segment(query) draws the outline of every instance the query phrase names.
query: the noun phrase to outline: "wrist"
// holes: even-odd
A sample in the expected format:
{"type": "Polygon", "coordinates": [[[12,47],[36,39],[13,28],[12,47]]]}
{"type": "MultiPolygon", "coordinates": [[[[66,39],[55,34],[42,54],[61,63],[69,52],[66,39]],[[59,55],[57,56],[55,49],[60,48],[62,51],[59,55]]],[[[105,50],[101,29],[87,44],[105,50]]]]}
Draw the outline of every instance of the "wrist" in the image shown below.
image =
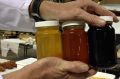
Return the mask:
{"type": "Polygon", "coordinates": [[[59,16],[62,14],[62,10],[60,8],[63,3],[58,3],[50,1],[43,1],[40,8],[40,13],[42,17],[46,20],[60,20],[58,19],[62,16],[59,16]]]}

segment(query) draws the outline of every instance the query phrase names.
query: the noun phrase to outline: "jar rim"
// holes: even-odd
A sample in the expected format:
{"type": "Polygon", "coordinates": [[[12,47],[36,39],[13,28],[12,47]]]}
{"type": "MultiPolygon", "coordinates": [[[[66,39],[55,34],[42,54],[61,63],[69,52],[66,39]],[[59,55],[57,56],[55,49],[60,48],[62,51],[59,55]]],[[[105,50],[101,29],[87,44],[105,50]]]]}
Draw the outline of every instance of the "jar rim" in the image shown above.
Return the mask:
{"type": "Polygon", "coordinates": [[[67,26],[77,25],[81,25],[85,26],[85,22],[83,21],[67,21],[63,23],[62,26],[63,28],[67,26]]]}

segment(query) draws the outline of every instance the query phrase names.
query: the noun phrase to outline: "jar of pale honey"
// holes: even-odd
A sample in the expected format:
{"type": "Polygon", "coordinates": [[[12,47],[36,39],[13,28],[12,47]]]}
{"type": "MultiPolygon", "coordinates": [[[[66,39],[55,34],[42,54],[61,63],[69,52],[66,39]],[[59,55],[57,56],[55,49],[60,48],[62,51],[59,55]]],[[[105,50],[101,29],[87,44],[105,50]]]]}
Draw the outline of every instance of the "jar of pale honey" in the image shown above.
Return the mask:
{"type": "Polygon", "coordinates": [[[62,52],[61,37],[61,32],[59,30],[59,22],[57,21],[40,21],[42,22],[37,22],[35,23],[36,31],[36,36],[35,34],[36,38],[37,52],[37,57],[38,59],[46,57],[62,57],[62,52]]]}

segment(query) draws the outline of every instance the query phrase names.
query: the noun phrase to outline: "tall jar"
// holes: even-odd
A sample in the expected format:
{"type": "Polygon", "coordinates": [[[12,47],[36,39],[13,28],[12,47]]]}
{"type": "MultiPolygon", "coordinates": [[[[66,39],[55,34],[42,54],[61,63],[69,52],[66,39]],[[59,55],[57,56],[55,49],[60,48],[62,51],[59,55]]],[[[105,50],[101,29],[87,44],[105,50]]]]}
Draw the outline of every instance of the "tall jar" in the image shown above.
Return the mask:
{"type": "Polygon", "coordinates": [[[100,18],[105,20],[106,21],[106,25],[101,27],[100,27],[89,25],[90,29],[89,28],[88,32],[89,46],[90,64],[95,67],[100,68],[104,68],[102,69],[107,68],[111,68],[115,67],[115,66],[117,63],[117,55],[115,49],[115,31],[113,27],[112,26],[113,18],[110,16],[100,16],[100,18]]]}
{"type": "Polygon", "coordinates": [[[51,57],[49,56],[56,57],[60,57],[61,59],[62,55],[62,51],[61,38],[61,32],[59,30],[59,22],[57,21],[43,21],[41,22],[36,22],[35,24],[36,30],[37,28],[36,33],[36,38],[37,52],[37,57],[38,59],[46,57],[51,57]]]}
{"type": "Polygon", "coordinates": [[[81,61],[87,63],[88,63],[89,59],[88,56],[89,58],[88,53],[88,44],[87,33],[84,31],[85,23],[81,21],[66,21],[68,22],[64,22],[62,25],[63,30],[62,34],[62,38],[63,52],[63,57],[65,60],[74,61],[74,60],[77,61],[81,61]]]}

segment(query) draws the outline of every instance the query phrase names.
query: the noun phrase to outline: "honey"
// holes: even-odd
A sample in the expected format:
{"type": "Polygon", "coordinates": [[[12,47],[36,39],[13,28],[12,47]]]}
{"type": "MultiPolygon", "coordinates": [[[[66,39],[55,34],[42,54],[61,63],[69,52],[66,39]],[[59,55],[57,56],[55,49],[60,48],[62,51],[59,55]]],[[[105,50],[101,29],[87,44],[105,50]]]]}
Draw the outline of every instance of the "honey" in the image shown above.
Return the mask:
{"type": "Polygon", "coordinates": [[[38,59],[46,57],[58,57],[62,58],[62,52],[61,37],[61,32],[59,30],[59,22],[57,21],[45,21],[41,22],[37,22],[36,25],[37,26],[36,29],[37,27],[36,36],[37,51],[37,57],[38,59]]]}
{"type": "Polygon", "coordinates": [[[88,43],[87,34],[84,30],[84,26],[85,26],[84,22],[74,21],[70,21],[63,23],[62,27],[63,27],[62,39],[63,43],[62,46],[63,44],[63,57],[65,60],[74,61],[81,61],[85,63],[89,63],[88,48],[88,43]]]}
{"type": "Polygon", "coordinates": [[[89,24],[90,28],[88,31],[89,47],[90,64],[95,67],[100,68],[106,68],[104,69],[108,68],[112,68],[116,66],[115,65],[117,64],[117,54],[115,50],[115,31],[113,27],[112,28],[112,24],[113,18],[110,16],[101,16],[100,18],[104,19],[106,21],[106,25],[103,27],[99,27],[90,25],[89,24]]]}

